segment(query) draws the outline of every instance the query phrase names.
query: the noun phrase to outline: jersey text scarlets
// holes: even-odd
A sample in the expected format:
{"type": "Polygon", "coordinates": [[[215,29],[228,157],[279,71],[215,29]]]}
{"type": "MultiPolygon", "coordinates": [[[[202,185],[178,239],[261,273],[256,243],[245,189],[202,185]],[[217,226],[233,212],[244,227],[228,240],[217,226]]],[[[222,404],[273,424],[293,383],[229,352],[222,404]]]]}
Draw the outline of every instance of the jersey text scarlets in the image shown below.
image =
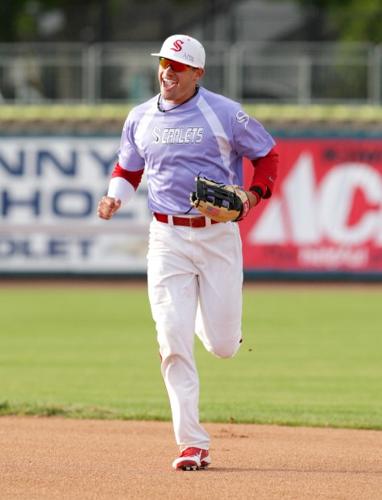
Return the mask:
{"type": "Polygon", "coordinates": [[[192,144],[201,143],[203,139],[204,129],[201,127],[175,128],[163,128],[155,127],[152,132],[153,138],[153,143],[162,144],[192,144]]]}

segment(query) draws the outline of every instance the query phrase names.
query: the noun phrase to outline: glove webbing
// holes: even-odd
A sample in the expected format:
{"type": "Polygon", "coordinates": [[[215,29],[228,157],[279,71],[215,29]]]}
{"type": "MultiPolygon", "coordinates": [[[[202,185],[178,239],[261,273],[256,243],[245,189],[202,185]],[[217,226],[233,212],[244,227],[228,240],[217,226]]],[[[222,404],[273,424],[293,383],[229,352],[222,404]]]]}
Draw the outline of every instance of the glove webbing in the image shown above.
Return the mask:
{"type": "Polygon", "coordinates": [[[210,186],[206,184],[201,182],[197,182],[196,191],[196,199],[212,203],[213,204],[218,207],[223,207],[229,210],[236,210],[241,212],[242,208],[242,202],[238,196],[233,192],[227,191],[223,184],[222,187],[218,186],[210,186]]]}

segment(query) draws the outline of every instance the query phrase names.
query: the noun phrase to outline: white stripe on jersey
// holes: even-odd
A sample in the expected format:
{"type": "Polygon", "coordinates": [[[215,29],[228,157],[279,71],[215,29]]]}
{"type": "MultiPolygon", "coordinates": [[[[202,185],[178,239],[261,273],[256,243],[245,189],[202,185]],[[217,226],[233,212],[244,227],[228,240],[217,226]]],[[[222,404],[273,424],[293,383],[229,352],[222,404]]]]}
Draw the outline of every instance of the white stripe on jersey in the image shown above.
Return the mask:
{"type": "Polygon", "coordinates": [[[222,161],[223,164],[228,174],[229,180],[228,182],[232,185],[234,177],[234,173],[230,166],[231,166],[230,155],[232,149],[230,145],[229,140],[220,121],[218,117],[212,108],[202,96],[200,96],[197,105],[211,128],[216,138],[222,161]]]}
{"type": "Polygon", "coordinates": [[[140,119],[136,130],[135,137],[135,143],[138,149],[139,154],[144,157],[143,141],[145,133],[157,110],[156,106],[150,106],[140,119]]]}

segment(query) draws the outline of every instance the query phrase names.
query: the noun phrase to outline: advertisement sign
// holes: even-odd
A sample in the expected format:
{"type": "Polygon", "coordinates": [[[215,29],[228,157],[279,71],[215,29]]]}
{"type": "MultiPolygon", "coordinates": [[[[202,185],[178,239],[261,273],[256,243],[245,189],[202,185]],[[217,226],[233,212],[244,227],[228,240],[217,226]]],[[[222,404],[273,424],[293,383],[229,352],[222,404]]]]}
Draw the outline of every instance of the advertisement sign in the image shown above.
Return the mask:
{"type": "Polygon", "coordinates": [[[119,138],[33,137],[2,137],[0,141],[0,272],[70,272],[85,273],[104,272],[121,273],[145,271],[148,227],[151,217],[147,207],[145,179],[135,195],[134,205],[124,208],[110,221],[101,221],[96,214],[98,200],[105,193],[119,146],[119,138]]]}
{"type": "MultiPolygon", "coordinates": [[[[151,215],[147,207],[147,192],[145,176],[135,195],[134,202],[124,208],[110,221],[100,220],[95,213],[99,199],[105,193],[119,146],[119,137],[0,137],[0,273],[33,273],[124,274],[145,272],[148,232],[151,215]]],[[[245,271],[382,273],[382,139],[279,138],[280,170],[274,194],[269,200],[261,202],[240,225],[242,233],[245,271]]],[[[245,160],[246,187],[250,182],[254,167],[245,160]]]]}
{"type": "MultiPolygon", "coordinates": [[[[261,270],[341,272],[382,272],[382,140],[374,139],[281,139],[277,141],[280,154],[280,169],[275,193],[269,200],[261,203],[241,225],[244,250],[244,265],[247,270],[261,270]]],[[[245,164],[246,181],[249,186],[253,166],[245,164]]]]}

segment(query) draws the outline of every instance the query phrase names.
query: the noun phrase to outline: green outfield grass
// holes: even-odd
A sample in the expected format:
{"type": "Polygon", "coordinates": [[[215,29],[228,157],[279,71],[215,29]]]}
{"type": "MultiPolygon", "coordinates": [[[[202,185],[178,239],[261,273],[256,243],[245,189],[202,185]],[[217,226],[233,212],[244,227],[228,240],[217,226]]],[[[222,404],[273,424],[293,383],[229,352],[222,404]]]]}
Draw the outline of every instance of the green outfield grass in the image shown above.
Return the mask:
{"type": "MultiPolygon", "coordinates": [[[[204,421],[245,422],[382,429],[382,289],[378,288],[328,287],[276,287],[246,288],[243,323],[244,341],[241,351],[233,360],[220,360],[205,352],[197,341],[196,352],[201,381],[201,416],[204,421]]],[[[168,401],[160,374],[158,351],[145,288],[103,287],[94,284],[93,288],[7,287],[0,288],[0,414],[57,414],[80,417],[151,419],[170,419],[168,401]]]]}

